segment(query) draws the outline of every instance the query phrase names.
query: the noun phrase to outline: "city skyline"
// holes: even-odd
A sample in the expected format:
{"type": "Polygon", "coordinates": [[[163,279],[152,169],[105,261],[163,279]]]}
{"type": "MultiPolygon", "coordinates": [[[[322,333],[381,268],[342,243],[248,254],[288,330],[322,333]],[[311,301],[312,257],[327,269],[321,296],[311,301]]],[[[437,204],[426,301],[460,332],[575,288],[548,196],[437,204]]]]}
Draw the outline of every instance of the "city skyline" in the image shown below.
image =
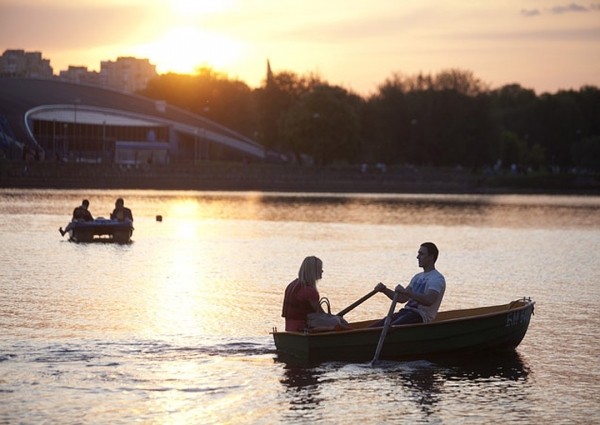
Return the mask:
{"type": "Polygon", "coordinates": [[[239,1],[129,0],[125,1],[53,0],[0,0],[0,48],[42,52],[43,57],[50,60],[55,74],[72,66],[85,66],[90,71],[98,71],[101,62],[129,56],[149,59],[160,75],[168,72],[193,73],[196,67],[206,66],[240,80],[255,88],[264,80],[268,58],[274,72],[291,71],[298,74],[315,73],[331,84],[339,85],[363,95],[374,93],[379,85],[396,73],[403,75],[434,74],[446,69],[459,69],[472,72],[475,77],[494,88],[516,83],[540,93],[579,88],[584,85],[600,86],[600,2],[578,2],[536,0],[479,2],[430,0],[397,2],[386,0],[373,0],[366,6],[360,1],[312,0],[293,4],[271,0],[239,1]]]}

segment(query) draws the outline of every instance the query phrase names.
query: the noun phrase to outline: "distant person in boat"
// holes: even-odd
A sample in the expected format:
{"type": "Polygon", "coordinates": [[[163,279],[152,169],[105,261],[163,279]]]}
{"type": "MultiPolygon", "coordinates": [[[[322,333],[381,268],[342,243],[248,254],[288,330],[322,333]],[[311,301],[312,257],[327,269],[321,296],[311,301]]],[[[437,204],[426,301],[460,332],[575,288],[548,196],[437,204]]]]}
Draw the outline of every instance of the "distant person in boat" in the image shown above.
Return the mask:
{"type": "MultiPolygon", "coordinates": [[[[392,315],[391,325],[396,325],[420,323],[426,323],[432,321],[436,316],[442,301],[445,292],[446,284],[444,276],[435,268],[435,263],[438,257],[439,251],[435,244],[426,241],[419,248],[417,256],[419,267],[423,268],[423,272],[416,274],[411,280],[409,284],[405,289],[400,283],[396,286],[395,291],[388,288],[381,282],[376,285],[374,289],[385,294],[388,298],[393,299],[395,292],[399,292],[398,302],[407,304],[401,309],[392,315]]],[[[370,327],[380,327],[384,325],[386,319],[384,318],[370,325],[370,327]]]]}
{"type": "Polygon", "coordinates": [[[304,259],[299,270],[298,278],[292,281],[287,287],[285,291],[282,314],[285,319],[286,331],[301,331],[307,328],[307,314],[315,312],[324,312],[319,303],[320,297],[315,283],[322,278],[323,268],[323,264],[322,260],[314,256],[309,256],[304,259]]]}
{"type": "MultiPolygon", "coordinates": [[[[72,221],[92,221],[94,220],[92,215],[88,209],[89,207],[89,201],[86,199],[84,199],[81,205],[75,208],[72,215],[72,221]]],[[[59,231],[63,237],[70,229],[70,223],[64,231],[60,226],[59,231]]]]}
{"type": "Polygon", "coordinates": [[[123,221],[128,220],[133,221],[132,213],[130,209],[124,206],[124,201],[122,198],[118,198],[115,204],[115,208],[110,215],[110,219],[114,220],[123,221]]]}
{"type": "Polygon", "coordinates": [[[93,217],[88,208],[89,208],[89,201],[86,199],[84,199],[81,205],[77,207],[73,210],[73,215],[72,220],[85,221],[94,221],[93,217]]]}

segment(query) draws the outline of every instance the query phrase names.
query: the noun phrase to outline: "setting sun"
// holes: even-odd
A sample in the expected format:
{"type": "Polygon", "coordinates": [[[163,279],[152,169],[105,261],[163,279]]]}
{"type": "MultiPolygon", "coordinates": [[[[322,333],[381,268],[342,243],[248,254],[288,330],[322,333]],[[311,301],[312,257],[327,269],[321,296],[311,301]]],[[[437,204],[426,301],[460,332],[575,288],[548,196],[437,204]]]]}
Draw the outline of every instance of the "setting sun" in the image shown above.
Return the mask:
{"type": "Polygon", "coordinates": [[[188,17],[193,16],[201,16],[210,13],[220,12],[228,10],[233,7],[231,0],[221,0],[217,1],[211,0],[172,0],[168,2],[171,9],[178,14],[188,17]]]}
{"type": "Polygon", "coordinates": [[[217,0],[35,0],[0,0],[0,38],[3,49],[23,49],[39,52],[50,62],[56,76],[70,66],[85,66],[90,71],[100,71],[102,61],[113,61],[119,57],[133,57],[149,60],[159,74],[171,72],[193,75],[199,67],[209,67],[245,82],[251,87],[260,87],[264,78],[267,59],[275,72],[318,73],[325,81],[368,95],[395,72],[407,75],[436,73],[446,69],[466,69],[492,87],[515,83],[538,92],[575,89],[585,85],[598,85],[600,70],[598,34],[600,7],[595,1],[584,4],[562,1],[530,0],[522,5],[514,2],[416,1],[393,2],[388,0],[375,0],[367,4],[362,2],[308,0],[304,2],[217,0]]]}
{"type": "Polygon", "coordinates": [[[228,67],[239,57],[242,47],[240,43],[213,33],[203,31],[194,27],[188,26],[173,28],[164,33],[162,37],[148,44],[140,46],[136,54],[144,57],[148,57],[152,63],[156,65],[158,74],[170,72],[192,74],[198,67],[206,65],[217,68],[228,67]]]}

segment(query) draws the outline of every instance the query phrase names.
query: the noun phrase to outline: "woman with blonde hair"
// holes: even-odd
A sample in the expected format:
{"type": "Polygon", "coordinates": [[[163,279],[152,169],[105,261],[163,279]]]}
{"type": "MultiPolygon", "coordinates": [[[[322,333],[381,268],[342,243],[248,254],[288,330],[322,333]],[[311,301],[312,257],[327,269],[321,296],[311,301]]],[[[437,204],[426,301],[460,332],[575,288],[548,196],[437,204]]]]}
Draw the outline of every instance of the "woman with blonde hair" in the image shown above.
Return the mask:
{"type": "Polygon", "coordinates": [[[324,312],[319,303],[320,297],[315,283],[322,278],[323,268],[323,264],[322,260],[314,256],[309,256],[304,259],[298,273],[298,278],[292,281],[287,287],[285,291],[282,314],[285,319],[286,327],[286,331],[302,331],[308,327],[307,318],[308,314],[316,312],[324,312]]]}

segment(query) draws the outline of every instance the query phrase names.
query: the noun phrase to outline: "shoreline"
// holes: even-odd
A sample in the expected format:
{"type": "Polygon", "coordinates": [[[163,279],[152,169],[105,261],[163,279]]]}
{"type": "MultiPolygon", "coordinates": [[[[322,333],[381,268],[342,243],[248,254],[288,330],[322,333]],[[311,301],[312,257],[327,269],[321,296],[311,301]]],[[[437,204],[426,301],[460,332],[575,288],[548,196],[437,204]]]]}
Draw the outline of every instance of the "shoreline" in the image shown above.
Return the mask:
{"type": "Polygon", "coordinates": [[[271,164],[216,163],[178,164],[162,166],[150,165],[127,167],[110,164],[95,164],[44,162],[4,161],[0,167],[0,188],[43,189],[115,189],[225,191],[295,192],[320,193],[376,193],[391,194],[398,193],[449,194],[545,194],[600,195],[600,183],[595,177],[566,175],[512,176],[491,176],[477,175],[460,168],[415,167],[411,166],[390,167],[383,171],[375,168],[363,172],[359,166],[334,166],[324,167],[271,164]]]}

